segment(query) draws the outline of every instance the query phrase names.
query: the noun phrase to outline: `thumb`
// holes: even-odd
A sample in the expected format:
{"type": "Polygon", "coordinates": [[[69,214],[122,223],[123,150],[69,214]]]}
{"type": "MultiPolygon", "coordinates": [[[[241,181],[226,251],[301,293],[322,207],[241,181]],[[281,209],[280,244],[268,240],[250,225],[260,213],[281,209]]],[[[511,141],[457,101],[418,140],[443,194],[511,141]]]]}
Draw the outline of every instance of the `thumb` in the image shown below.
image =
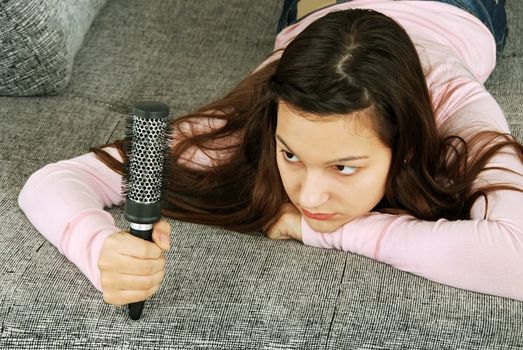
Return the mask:
{"type": "Polygon", "coordinates": [[[168,251],[170,248],[170,224],[163,220],[153,224],[153,232],[152,236],[154,243],[158,245],[163,251],[168,251]]]}

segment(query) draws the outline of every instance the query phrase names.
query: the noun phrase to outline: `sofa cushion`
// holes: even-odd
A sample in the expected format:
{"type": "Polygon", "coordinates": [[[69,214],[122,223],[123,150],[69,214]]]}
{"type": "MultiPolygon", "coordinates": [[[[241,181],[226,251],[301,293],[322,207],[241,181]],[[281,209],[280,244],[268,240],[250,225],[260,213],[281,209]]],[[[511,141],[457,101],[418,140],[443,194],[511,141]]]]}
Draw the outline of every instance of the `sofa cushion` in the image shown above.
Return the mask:
{"type": "Polygon", "coordinates": [[[0,8],[0,95],[23,96],[49,94],[56,94],[68,84],[71,73],[74,57],[81,45],[84,37],[94,18],[108,0],[54,0],[38,1],[16,0],[1,0],[0,8]]]}

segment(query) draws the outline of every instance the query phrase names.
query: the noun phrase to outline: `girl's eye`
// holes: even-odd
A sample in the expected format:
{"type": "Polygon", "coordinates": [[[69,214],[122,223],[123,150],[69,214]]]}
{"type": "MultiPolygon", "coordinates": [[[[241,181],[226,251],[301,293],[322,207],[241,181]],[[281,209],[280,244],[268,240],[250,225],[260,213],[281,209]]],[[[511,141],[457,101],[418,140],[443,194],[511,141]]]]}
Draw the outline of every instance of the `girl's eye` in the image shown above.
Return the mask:
{"type": "Polygon", "coordinates": [[[293,154],[284,150],[280,151],[283,153],[284,157],[288,162],[294,163],[299,160],[298,159],[298,158],[293,154]],[[288,159],[293,157],[296,157],[296,159],[294,160],[288,159]]]}
{"type": "MultiPolygon", "coordinates": [[[[346,166],[342,165],[336,165],[335,167],[340,174],[343,175],[350,175],[354,174],[357,170],[357,167],[346,166]]],[[[293,154],[293,153],[284,150],[280,151],[282,152],[286,161],[290,163],[295,163],[300,160],[293,154]],[[294,160],[291,158],[295,158],[294,160]]]]}
{"type": "Polygon", "coordinates": [[[342,175],[351,175],[355,173],[357,169],[356,167],[347,166],[339,165],[334,166],[337,168],[342,175]]]}

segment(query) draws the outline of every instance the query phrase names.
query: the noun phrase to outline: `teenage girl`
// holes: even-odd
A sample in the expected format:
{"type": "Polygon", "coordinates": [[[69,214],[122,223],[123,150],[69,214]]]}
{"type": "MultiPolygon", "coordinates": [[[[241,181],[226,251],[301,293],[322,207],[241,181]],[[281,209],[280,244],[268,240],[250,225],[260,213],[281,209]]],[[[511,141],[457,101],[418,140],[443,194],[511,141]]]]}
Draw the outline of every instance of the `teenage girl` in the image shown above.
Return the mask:
{"type": "MultiPolygon", "coordinates": [[[[302,12],[295,2],[286,0],[274,51],[267,60],[222,98],[174,121],[170,188],[166,189],[163,214],[178,220],[213,225],[241,232],[259,230],[274,239],[295,239],[311,246],[337,249],[360,254],[440,283],[472,291],[523,300],[523,146],[512,137],[502,110],[483,85],[494,68],[497,54],[503,49],[507,35],[504,0],[458,0],[432,1],[350,0],[302,12]]],[[[19,204],[33,225],[89,278],[95,287],[102,291],[106,302],[117,305],[143,300],[158,290],[164,275],[164,251],[169,248],[170,227],[164,220],[154,226],[153,242],[146,242],[123,231],[103,208],[122,204],[121,183],[123,153],[121,140],[78,157],[45,166],[30,177],[19,196],[19,204]]]]}

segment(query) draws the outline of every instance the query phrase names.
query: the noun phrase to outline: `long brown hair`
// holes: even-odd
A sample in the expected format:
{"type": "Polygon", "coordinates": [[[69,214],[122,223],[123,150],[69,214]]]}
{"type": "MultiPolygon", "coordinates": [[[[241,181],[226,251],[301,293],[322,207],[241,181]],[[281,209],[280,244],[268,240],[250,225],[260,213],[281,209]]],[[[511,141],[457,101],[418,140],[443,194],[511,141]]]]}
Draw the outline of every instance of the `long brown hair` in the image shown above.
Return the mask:
{"type": "MultiPolygon", "coordinates": [[[[467,219],[474,201],[489,192],[501,189],[517,189],[509,184],[495,184],[473,189],[472,184],[492,157],[506,147],[512,148],[523,163],[523,147],[510,135],[492,131],[481,132],[466,141],[458,136],[443,137],[438,134],[435,121],[435,111],[416,49],[405,30],[391,18],[372,10],[353,9],[333,12],[312,23],[289,44],[281,56],[246,77],[224,97],[173,121],[173,129],[179,140],[173,145],[168,187],[164,191],[164,215],[185,221],[217,226],[240,232],[253,231],[269,227],[275,222],[281,205],[288,200],[277,169],[274,134],[276,129],[278,101],[283,101],[300,111],[320,115],[346,115],[365,109],[371,110],[372,123],[382,142],[392,149],[392,158],[384,197],[375,210],[385,212],[408,213],[425,220],[448,219],[467,219]],[[195,168],[178,162],[192,146],[208,154],[226,154],[227,161],[217,161],[213,167],[195,168]],[[221,120],[224,125],[206,132],[187,134],[187,125],[208,124],[209,117],[221,120]],[[232,137],[237,141],[224,146],[218,141],[232,137]],[[472,158],[469,152],[472,144],[479,150],[472,158]]],[[[120,163],[98,147],[93,152],[115,171],[124,171],[120,163]]],[[[112,144],[118,148],[123,158],[122,140],[112,144]]]]}

